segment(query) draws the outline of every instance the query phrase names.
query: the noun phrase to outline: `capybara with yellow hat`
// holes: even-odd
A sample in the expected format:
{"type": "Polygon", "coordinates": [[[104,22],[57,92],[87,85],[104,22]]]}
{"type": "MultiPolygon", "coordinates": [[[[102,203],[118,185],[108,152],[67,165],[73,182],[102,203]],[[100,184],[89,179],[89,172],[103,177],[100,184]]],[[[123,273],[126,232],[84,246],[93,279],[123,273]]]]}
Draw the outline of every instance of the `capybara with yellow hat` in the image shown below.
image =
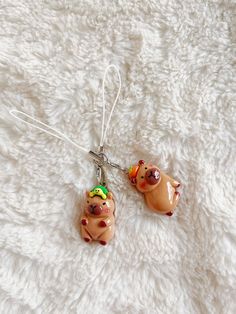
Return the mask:
{"type": "Polygon", "coordinates": [[[80,229],[82,238],[87,242],[98,241],[100,244],[105,245],[112,239],[114,235],[115,225],[115,218],[114,214],[115,208],[115,204],[112,193],[108,191],[106,187],[99,185],[94,187],[90,192],[86,192],[86,203],[81,217],[80,218],[80,229]]]}

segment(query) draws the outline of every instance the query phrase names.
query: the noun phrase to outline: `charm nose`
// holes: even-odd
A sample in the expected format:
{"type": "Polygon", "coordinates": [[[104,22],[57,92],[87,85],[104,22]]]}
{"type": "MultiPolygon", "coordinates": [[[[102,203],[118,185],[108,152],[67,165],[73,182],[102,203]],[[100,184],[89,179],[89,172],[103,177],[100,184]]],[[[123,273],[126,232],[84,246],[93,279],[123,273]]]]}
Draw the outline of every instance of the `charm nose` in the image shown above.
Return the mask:
{"type": "Polygon", "coordinates": [[[102,207],[97,204],[93,204],[89,206],[89,212],[92,214],[96,215],[100,215],[102,211],[102,207]]]}
{"type": "Polygon", "coordinates": [[[151,168],[148,170],[147,171],[145,175],[145,178],[148,183],[148,184],[153,185],[154,185],[158,182],[160,178],[160,174],[158,170],[155,168],[151,168]]]}

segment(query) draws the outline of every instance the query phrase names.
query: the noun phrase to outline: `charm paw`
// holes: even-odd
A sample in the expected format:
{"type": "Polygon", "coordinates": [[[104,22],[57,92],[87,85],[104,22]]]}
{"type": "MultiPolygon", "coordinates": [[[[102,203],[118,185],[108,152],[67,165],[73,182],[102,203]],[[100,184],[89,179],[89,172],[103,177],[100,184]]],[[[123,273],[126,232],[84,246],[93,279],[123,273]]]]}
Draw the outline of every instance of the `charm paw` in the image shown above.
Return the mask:
{"type": "Polygon", "coordinates": [[[88,223],[89,222],[85,219],[82,219],[81,222],[82,225],[87,225],[88,223]]]}
{"type": "Polygon", "coordinates": [[[102,227],[106,227],[107,225],[105,221],[100,221],[99,226],[102,227]]]}
{"type": "Polygon", "coordinates": [[[84,241],[86,242],[90,242],[92,240],[90,238],[86,238],[85,236],[84,241]]]}
{"type": "Polygon", "coordinates": [[[105,241],[101,240],[98,242],[102,245],[106,245],[108,243],[105,241]]]}
{"type": "Polygon", "coordinates": [[[175,193],[176,197],[178,197],[179,199],[180,195],[180,194],[177,190],[175,193]]]}

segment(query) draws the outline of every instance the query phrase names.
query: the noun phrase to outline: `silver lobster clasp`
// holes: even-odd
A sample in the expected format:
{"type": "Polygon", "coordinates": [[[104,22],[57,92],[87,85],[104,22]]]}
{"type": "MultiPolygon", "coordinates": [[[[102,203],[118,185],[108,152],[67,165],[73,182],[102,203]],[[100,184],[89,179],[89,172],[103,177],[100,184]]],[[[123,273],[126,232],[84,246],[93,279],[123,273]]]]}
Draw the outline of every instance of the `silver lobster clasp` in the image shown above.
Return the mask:
{"type": "Polygon", "coordinates": [[[91,151],[89,151],[89,153],[92,158],[96,168],[96,176],[99,184],[105,186],[106,186],[106,177],[104,169],[104,165],[107,164],[108,164],[108,160],[107,156],[103,153],[101,148],[100,147],[100,152],[98,153],[91,151]]]}

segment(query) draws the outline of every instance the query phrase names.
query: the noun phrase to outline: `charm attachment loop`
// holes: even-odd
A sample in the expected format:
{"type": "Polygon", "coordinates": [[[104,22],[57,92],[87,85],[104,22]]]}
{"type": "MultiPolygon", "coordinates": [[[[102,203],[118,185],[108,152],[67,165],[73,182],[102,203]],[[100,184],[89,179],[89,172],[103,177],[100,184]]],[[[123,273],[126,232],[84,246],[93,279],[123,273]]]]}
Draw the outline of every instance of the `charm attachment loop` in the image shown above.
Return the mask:
{"type": "Polygon", "coordinates": [[[89,153],[90,157],[91,156],[95,163],[101,167],[107,165],[108,165],[124,172],[127,174],[128,174],[128,169],[126,168],[121,167],[119,164],[111,162],[108,158],[106,154],[102,152],[98,153],[94,153],[96,152],[90,150],[89,153]]]}

